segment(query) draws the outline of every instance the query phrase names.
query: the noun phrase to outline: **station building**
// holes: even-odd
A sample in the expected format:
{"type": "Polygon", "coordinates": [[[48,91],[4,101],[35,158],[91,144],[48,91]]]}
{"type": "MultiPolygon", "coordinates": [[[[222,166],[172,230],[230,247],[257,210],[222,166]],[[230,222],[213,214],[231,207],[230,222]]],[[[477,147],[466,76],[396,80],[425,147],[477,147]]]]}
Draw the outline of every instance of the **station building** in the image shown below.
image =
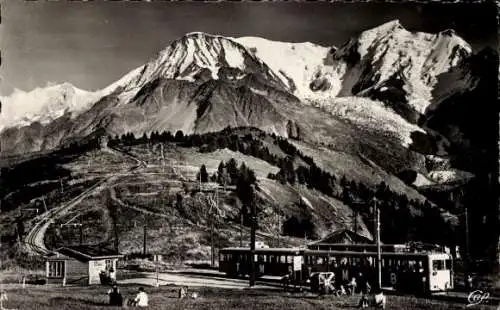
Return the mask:
{"type": "Polygon", "coordinates": [[[116,278],[117,266],[118,260],[124,256],[113,250],[85,245],[78,246],[68,246],[59,248],[46,257],[46,284],[56,284],[67,285],[72,284],[87,285],[100,284],[102,273],[116,278]]]}

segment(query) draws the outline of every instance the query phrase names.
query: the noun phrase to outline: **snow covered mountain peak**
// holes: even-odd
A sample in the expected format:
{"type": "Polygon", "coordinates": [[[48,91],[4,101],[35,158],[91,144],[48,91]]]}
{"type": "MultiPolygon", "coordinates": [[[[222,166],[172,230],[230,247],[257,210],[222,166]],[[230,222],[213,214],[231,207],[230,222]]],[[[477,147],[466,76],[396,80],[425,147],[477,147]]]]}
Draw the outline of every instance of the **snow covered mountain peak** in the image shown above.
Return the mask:
{"type": "Polygon", "coordinates": [[[210,78],[215,79],[219,78],[218,71],[222,68],[226,68],[237,69],[237,71],[245,74],[252,73],[258,73],[274,83],[276,87],[281,88],[285,87],[273,71],[267,65],[254,55],[247,50],[244,46],[233,40],[222,36],[209,34],[201,32],[192,32],[174,41],[159,53],[157,57],[146,64],[141,72],[136,84],[140,86],[159,78],[193,81],[197,80],[201,74],[210,74],[210,78]]]}
{"type": "Polygon", "coordinates": [[[400,22],[399,19],[395,19],[380,25],[364,32],[365,33],[371,32],[374,33],[385,33],[394,32],[399,30],[403,30],[406,31],[406,30],[400,22]]]}
{"type": "Polygon", "coordinates": [[[17,89],[9,96],[0,98],[3,104],[0,116],[0,131],[9,127],[17,127],[27,125],[37,121],[43,124],[49,123],[67,113],[73,115],[86,110],[98,99],[99,95],[95,93],[82,90],[67,82],[65,83],[35,88],[34,90],[27,92],[17,89]]]}
{"type": "Polygon", "coordinates": [[[408,95],[407,99],[410,105],[416,112],[423,113],[432,99],[432,89],[438,81],[438,76],[456,66],[464,59],[470,56],[472,51],[471,46],[451,30],[446,30],[436,34],[408,31],[396,20],[384,24],[380,26],[363,32],[357,37],[353,38],[335,53],[335,59],[340,60],[339,66],[342,67],[342,61],[347,61],[349,65],[341,69],[344,83],[343,95],[354,95],[367,89],[377,87],[395,75],[402,77],[405,83],[404,90],[408,95]]]}

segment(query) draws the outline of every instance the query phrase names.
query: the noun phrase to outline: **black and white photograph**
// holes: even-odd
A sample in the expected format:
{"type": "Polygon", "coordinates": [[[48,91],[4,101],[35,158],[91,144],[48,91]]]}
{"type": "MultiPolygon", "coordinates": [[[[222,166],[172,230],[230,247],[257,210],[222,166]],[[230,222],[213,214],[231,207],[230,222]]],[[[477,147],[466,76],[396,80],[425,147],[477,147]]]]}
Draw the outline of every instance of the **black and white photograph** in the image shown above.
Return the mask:
{"type": "Polygon", "coordinates": [[[255,1],[46,1],[0,0],[0,309],[198,309],[500,309],[499,103],[498,7],[494,1],[461,2],[255,1]]]}

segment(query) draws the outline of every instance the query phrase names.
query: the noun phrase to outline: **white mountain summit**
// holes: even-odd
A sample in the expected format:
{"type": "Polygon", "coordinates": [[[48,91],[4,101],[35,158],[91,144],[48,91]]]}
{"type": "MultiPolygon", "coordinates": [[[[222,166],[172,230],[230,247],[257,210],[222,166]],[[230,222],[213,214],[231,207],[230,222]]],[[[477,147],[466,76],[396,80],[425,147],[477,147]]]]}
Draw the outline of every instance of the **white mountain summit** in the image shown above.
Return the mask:
{"type": "Polygon", "coordinates": [[[0,113],[0,132],[5,128],[27,126],[34,122],[39,122],[44,125],[49,123],[67,113],[75,115],[87,110],[99,99],[99,94],[82,90],[68,83],[53,85],[41,88],[36,88],[29,92],[25,92],[16,88],[10,96],[0,98],[2,105],[2,113],[0,113]]]}

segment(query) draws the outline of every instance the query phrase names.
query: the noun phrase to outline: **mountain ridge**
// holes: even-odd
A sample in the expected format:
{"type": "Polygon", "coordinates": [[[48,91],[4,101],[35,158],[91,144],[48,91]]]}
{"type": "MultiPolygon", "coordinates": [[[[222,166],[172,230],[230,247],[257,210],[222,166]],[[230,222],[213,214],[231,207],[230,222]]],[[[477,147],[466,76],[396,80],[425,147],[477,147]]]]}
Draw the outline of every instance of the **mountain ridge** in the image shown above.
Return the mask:
{"type": "MultiPolygon", "coordinates": [[[[368,59],[356,70],[350,69],[349,59],[358,58],[361,63],[375,43],[385,42],[374,56],[386,55],[390,46],[395,45],[394,49],[399,46],[396,42],[402,38],[412,37],[416,40],[427,41],[424,50],[447,50],[449,41],[457,43],[453,47],[460,47],[447,52],[454,54],[449,63],[441,61],[435,69],[439,73],[449,66],[454,67],[463,53],[470,55],[471,47],[452,30],[445,30],[437,34],[413,33],[406,30],[397,19],[363,32],[358,36],[352,38],[340,47],[325,47],[311,42],[293,43],[273,41],[257,37],[249,37],[233,38],[199,32],[191,32],[172,42],[144,65],[129,72],[120,79],[92,95],[93,101],[110,94],[120,87],[126,90],[122,95],[124,101],[130,100],[134,93],[148,81],[159,77],[192,80],[194,75],[205,69],[215,78],[220,67],[226,66],[243,70],[258,71],[276,87],[288,91],[305,102],[323,105],[325,101],[340,96],[363,94],[367,88],[376,87],[394,75],[394,63],[387,61],[374,71],[381,73],[378,78],[366,68],[368,59]],[[355,78],[365,70],[365,77],[361,79],[355,78]],[[275,57],[276,51],[281,51],[280,57],[275,57]],[[244,61],[251,62],[245,65],[244,61]],[[380,80],[374,83],[373,79],[380,80]]],[[[410,102],[409,106],[421,114],[428,105],[431,96],[428,89],[419,89],[421,82],[414,79],[413,83],[406,81],[402,83],[410,88],[405,94],[413,98],[404,98],[410,102]],[[423,98],[414,98],[416,93],[423,93],[423,98]]],[[[87,104],[80,109],[69,110],[76,113],[86,110],[87,104]]],[[[426,75],[425,80],[437,75],[431,70],[432,74],[426,75]]],[[[420,64],[429,67],[433,63],[428,61],[420,64]]],[[[408,53],[409,47],[402,44],[402,49],[408,53]]],[[[6,106],[13,106],[5,96],[6,106]]],[[[0,131],[10,125],[4,121],[7,125],[0,127],[0,131]]],[[[21,125],[29,125],[29,119],[21,125]]],[[[409,55],[410,62],[416,57],[409,55]]],[[[445,52],[441,58],[447,59],[445,52]]],[[[400,76],[405,76],[405,72],[400,72],[400,76]]],[[[440,53],[431,57],[440,57],[440,53]]]]}

